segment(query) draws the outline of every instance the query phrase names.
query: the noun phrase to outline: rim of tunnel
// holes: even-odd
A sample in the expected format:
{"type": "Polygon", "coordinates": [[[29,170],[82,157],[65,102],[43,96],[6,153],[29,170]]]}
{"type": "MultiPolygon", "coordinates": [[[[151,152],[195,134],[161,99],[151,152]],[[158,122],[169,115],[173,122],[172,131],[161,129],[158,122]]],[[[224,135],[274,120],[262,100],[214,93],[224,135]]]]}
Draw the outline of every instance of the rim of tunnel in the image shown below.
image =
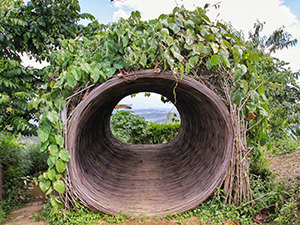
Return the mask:
{"type": "MultiPolygon", "coordinates": [[[[68,145],[71,149],[71,161],[69,165],[70,176],[74,187],[80,194],[82,199],[86,200],[91,207],[100,210],[109,214],[116,214],[120,211],[133,211],[133,209],[122,205],[127,203],[116,206],[115,203],[109,203],[106,195],[100,192],[104,190],[102,186],[109,187],[115,185],[114,181],[102,179],[103,184],[97,182],[94,177],[89,177],[90,172],[100,176],[104,175],[97,171],[92,167],[85,168],[81,161],[86,155],[90,154],[90,161],[94,156],[92,151],[78,154],[77,146],[73,143],[78,143],[76,136],[81,132],[78,126],[87,123],[90,127],[94,122],[95,116],[88,119],[79,116],[88,115],[87,108],[95,113],[99,107],[104,110],[102,120],[97,121],[100,123],[104,121],[109,121],[112,109],[118,101],[120,97],[133,91],[136,92],[140,90],[148,91],[143,82],[137,89],[136,82],[149,79],[146,83],[151,85],[156,92],[162,92],[163,96],[168,92],[168,98],[172,98],[173,89],[168,91],[164,90],[157,90],[157,86],[154,85],[153,80],[161,81],[165,81],[173,86],[178,81],[186,86],[181,91],[179,84],[177,88],[184,97],[191,100],[190,93],[195,94],[190,89],[197,89],[199,85],[201,86],[200,94],[203,99],[200,99],[205,106],[214,108],[219,113],[213,112],[211,116],[207,111],[207,118],[214,120],[213,115],[217,114],[217,121],[214,121],[215,125],[219,123],[224,125],[226,136],[221,130],[216,136],[223,141],[223,157],[225,164],[217,153],[216,157],[210,155],[206,160],[193,162],[193,156],[187,156],[189,152],[188,144],[191,144],[187,141],[186,131],[196,125],[185,114],[185,110],[193,110],[191,104],[180,104],[181,97],[177,96],[177,101],[176,106],[181,116],[181,125],[179,134],[173,140],[168,143],[159,145],[154,145],[157,149],[161,148],[166,150],[169,154],[171,151],[174,157],[181,157],[182,162],[178,162],[181,166],[185,166],[184,157],[189,158],[190,163],[194,165],[190,170],[195,170],[198,176],[204,167],[197,168],[197,163],[209,163],[209,159],[218,160],[218,165],[209,165],[212,167],[204,168],[206,172],[210,169],[215,173],[213,179],[200,194],[195,191],[195,187],[200,184],[205,186],[202,181],[197,181],[197,177],[183,169],[178,169],[183,172],[178,179],[176,177],[165,185],[173,187],[173,183],[185,183],[181,181],[187,179],[190,183],[187,187],[188,191],[185,193],[185,197],[176,202],[176,193],[172,193],[171,198],[175,198],[175,201],[169,200],[169,210],[161,209],[154,213],[148,208],[140,209],[146,211],[146,214],[152,215],[161,216],[176,212],[182,212],[195,207],[205,200],[215,189],[221,185],[225,177],[228,168],[232,153],[233,133],[232,126],[230,122],[227,109],[216,94],[203,85],[197,83],[189,77],[184,77],[183,80],[177,80],[171,73],[167,72],[156,74],[151,70],[147,71],[137,72],[130,76],[126,80],[115,77],[109,80],[99,87],[97,87],[100,94],[95,91],[93,97],[92,92],[79,108],[79,113],[75,113],[72,119],[71,127],[76,129],[68,140],[68,145]],[[184,156],[173,150],[169,150],[175,146],[184,147],[184,156]],[[184,178],[190,176],[197,182],[190,179],[184,178]],[[112,91],[110,87],[114,87],[117,89],[112,91]],[[92,181],[93,185],[89,185],[88,181],[92,181]],[[98,185],[97,188],[88,186],[98,185]],[[216,169],[222,171],[217,174],[216,169]],[[110,100],[106,102],[106,97],[110,100]],[[98,191],[98,195],[93,193],[98,191]],[[112,94],[116,93],[117,97],[112,94]],[[217,100],[213,99],[217,97],[217,100]],[[99,195],[102,195],[100,199],[99,195]]],[[[100,126],[106,128],[102,131],[105,133],[102,142],[94,139],[99,144],[103,147],[108,144],[113,144],[110,149],[105,150],[110,151],[114,156],[121,153],[116,149],[125,149],[132,153],[135,145],[130,145],[118,142],[109,133],[106,127],[110,125],[105,123],[100,126]]],[[[204,137],[210,140],[216,140],[214,136],[214,131],[204,137]]],[[[201,126],[206,126],[213,130],[213,125],[205,124],[206,122],[199,120],[201,126]]],[[[192,142],[198,143],[194,135],[192,142]]],[[[199,152],[195,151],[198,157],[202,155],[199,152]]],[[[101,158],[108,161],[113,159],[109,158],[101,158]]],[[[175,168],[169,167],[170,173],[175,173],[170,168],[175,168]]],[[[113,171],[105,171],[113,175],[113,171]]],[[[108,193],[108,195],[116,195],[116,193],[108,193]]],[[[93,139],[92,134],[88,139],[93,139]]],[[[205,154],[213,154],[206,151],[205,154]]],[[[214,148],[212,145],[208,148],[214,148]]],[[[117,171],[119,169],[111,168],[117,171]]],[[[121,198],[118,195],[118,200],[121,198]]],[[[192,148],[196,148],[194,145],[192,148]]],[[[210,143],[205,144],[210,145],[210,143]]]]}

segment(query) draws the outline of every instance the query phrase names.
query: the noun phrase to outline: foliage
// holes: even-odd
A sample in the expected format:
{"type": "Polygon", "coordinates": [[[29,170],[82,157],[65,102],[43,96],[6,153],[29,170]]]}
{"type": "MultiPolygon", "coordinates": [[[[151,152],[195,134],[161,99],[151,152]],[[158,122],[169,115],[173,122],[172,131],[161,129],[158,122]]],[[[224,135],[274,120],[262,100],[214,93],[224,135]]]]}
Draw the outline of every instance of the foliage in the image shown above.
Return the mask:
{"type": "Polygon", "coordinates": [[[150,124],[146,121],[144,117],[141,117],[137,115],[135,115],[133,111],[123,110],[118,110],[112,115],[111,122],[111,129],[114,136],[118,139],[125,143],[130,144],[143,144],[146,136],[149,131],[148,125],[150,124]]]}
{"type": "Polygon", "coordinates": [[[4,215],[12,209],[16,207],[26,199],[26,187],[27,181],[31,179],[31,177],[38,173],[41,169],[45,169],[47,155],[39,153],[39,146],[31,146],[27,148],[21,143],[19,142],[19,138],[12,135],[0,135],[0,157],[2,161],[3,188],[2,192],[3,201],[1,204],[1,210],[4,215]]]}
{"type": "Polygon", "coordinates": [[[278,217],[275,220],[276,222],[277,220],[280,225],[291,224],[299,224],[300,222],[300,220],[297,215],[297,201],[292,197],[291,197],[288,202],[285,203],[280,210],[278,217]]]}
{"type": "Polygon", "coordinates": [[[269,174],[265,179],[261,179],[260,176],[252,176],[253,201],[244,202],[238,207],[226,204],[224,204],[224,194],[221,189],[217,191],[214,196],[212,196],[197,208],[193,210],[180,214],[171,215],[161,219],[169,221],[170,220],[175,220],[182,224],[186,221],[188,225],[189,218],[194,217],[198,217],[201,223],[206,224],[206,223],[213,224],[253,224],[267,222],[277,221],[281,224],[291,224],[292,220],[296,225],[297,218],[296,214],[297,210],[295,198],[299,195],[299,191],[285,189],[283,184],[274,181],[274,175],[269,174]],[[264,217],[260,216],[264,214],[264,217]]]}
{"type": "Polygon", "coordinates": [[[38,76],[38,72],[33,69],[29,69],[22,67],[19,60],[12,60],[8,59],[0,58],[0,125],[0,129],[3,131],[16,133],[20,132],[29,135],[36,134],[36,126],[29,122],[34,117],[34,113],[36,110],[28,108],[28,101],[36,97],[36,93],[34,91],[41,82],[36,76],[38,76]]]}
{"type": "Polygon", "coordinates": [[[0,130],[16,133],[20,132],[26,135],[36,134],[36,126],[29,122],[31,118],[36,121],[39,120],[35,116],[36,109],[28,108],[28,102],[36,98],[38,88],[42,83],[44,72],[45,71],[22,66],[20,55],[26,54],[38,61],[49,60],[50,50],[59,48],[61,40],[65,38],[74,38],[83,32],[83,26],[76,23],[83,18],[93,18],[87,14],[79,15],[80,9],[77,0],[66,0],[62,1],[54,0],[34,0],[30,1],[25,5],[22,0],[4,0],[0,2],[0,130]]]}
{"type": "Polygon", "coordinates": [[[135,115],[133,111],[123,110],[118,110],[112,115],[111,124],[111,129],[114,136],[118,139],[125,143],[130,144],[159,144],[166,143],[173,139],[177,134],[181,123],[155,123],[146,121],[145,118],[135,115]]]}
{"type": "Polygon", "coordinates": [[[48,203],[45,208],[41,213],[36,215],[34,220],[37,221],[41,220],[41,219],[45,220],[51,224],[56,225],[64,224],[69,225],[77,225],[75,224],[82,225],[80,224],[94,225],[99,224],[100,219],[105,221],[108,223],[116,223],[118,224],[126,221],[127,219],[128,218],[123,215],[110,216],[101,212],[96,212],[90,211],[82,206],[78,204],[77,205],[77,210],[76,211],[72,211],[64,209],[61,209],[57,211],[58,212],[54,214],[50,213],[52,212],[52,206],[48,203]]]}
{"type": "Polygon", "coordinates": [[[59,47],[62,39],[67,38],[75,38],[80,33],[83,26],[77,24],[78,20],[87,18],[92,19],[94,18],[88,14],[80,14],[80,7],[77,0],[72,1],[68,0],[59,1],[57,0],[35,0],[29,1],[26,5],[20,0],[3,0],[0,4],[1,9],[0,30],[1,31],[0,46],[1,51],[0,56],[6,58],[19,59],[19,53],[27,53],[39,60],[46,60],[49,56],[50,50],[59,47]]]}
{"type": "Polygon", "coordinates": [[[250,39],[249,43],[253,48],[261,50],[260,51],[261,62],[257,68],[258,72],[264,76],[265,82],[264,86],[265,90],[265,94],[268,99],[268,104],[270,111],[270,116],[271,118],[269,122],[270,126],[270,138],[274,139],[286,137],[291,125],[299,126],[300,116],[300,107],[299,103],[300,95],[300,88],[298,82],[300,75],[300,71],[296,72],[292,72],[290,68],[287,67],[288,63],[279,60],[270,56],[267,52],[275,52],[285,47],[287,48],[297,44],[297,39],[291,40],[292,36],[286,32],[281,28],[275,31],[269,36],[260,36],[263,29],[263,23],[257,22],[254,27],[256,32],[249,34],[250,39]]]}
{"type": "Polygon", "coordinates": [[[299,104],[300,92],[300,88],[297,82],[300,72],[294,73],[289,69],[285,68],[286,63],[275,59],[265,57],[264,62],[259,69],[262,73],[267,81],[265,86],[266,88],[266,95],[269,99],[269,105],[271,113],[271,118],[270,122],[271,130],[271,138],[279,138],[286,137],[288,133],[287,130],[291,124],[299,125],[300,115],[300,108],[299,104]]]}
{"type": "Polygon", "coordinates": [[[2,210],[6,212],[10,210],[14,206],[23,201],[19,197],[24,193],[20,193],[20,187],[23,187],[24,185],[22,178],[25,178],[26,173],[29,169],[30,162],[24,157],[24,153],[23,148],[18,142],[18,138],[11,135],[7,136],[1,135],[0,138],[0,156],[2,160],[3,187],[3,194],[2,192],[3,201],[1,205],[2,210]]]}
{"type": "Polygon", "coordinates": [[[299,151],[300,151],[300,139],[296,140],[290,137],[286,138],[281,139],[283,140],[276,140],[272,142],[271,150],[271,154],[274,155],[284,155],[299,151]]]}
{"type": "Polygon", "coordinates": [[[176,137],[180,128],[180,122],[176,122],[160,123],[155,123],[151,122],[150,125],[149,129],[149,133],[147,135],[147,140],[148,138],[147,144],[159,144],[166,143],[170,141],[176,137]]]}
{"type": "Polygon", "coordinates": [[[48,168],[47,162],[48,156],[48,152],[40,152],[40,144],[36,143],[38,144],[28,145],[30,146],[25,146],[25,156],[30,162],[29,170],[27,172],[27,176],[33,177],[37,176],[40,172],[46,171],[48,168]]]}
{"type": "MultiPolygon", "coordinates": [[[[188,11],[183,8],[175,8],[170,15],[161,15],[158,19],[147,21],[141,21],[139,12],[133,12],[130,18],[126,20],[122,19],[116,23],[105,25],[99,25],[93,24],[93,30],[80,39],[62,39],[60,51],[52,52],[48,69],[48,75],[45,79],[46,83],[41,90],[43,94],[32,104],[37,108],[43,107],[43,114],[40,121],[39,130],[39,136],[42,143],[41,150],[51,152],[48,160],[49,170],[40,177],[42,189],[48,193],[54,189],[60,193],[65,190],[61,185],[59,190],[55,188],[61,177],[60,175],[66,170],[66,164],[69,160],[69,153],[64,147],[64,141],[62,136],[63,124],[59,116],[65,107],[67,110],[67,118],[71,115],[73,110],[79,102],[85,99],[85,95],[89,93],[94,86],[104,82],[110,77],[116,74],[126,79],[126,73],[141,69],[169,70],[181,77],[186,74],[195,78],[215,89],[220,96],[233,102],[231,106],[237,110],[232,113],[238,112],[239,118],[245,119],[245,129],[247,133],[248,143],[236,142],[241,144],[236,148],[243,158],[242,150],[246,150],[248,146],[253,147],[252,154],[256,160],[261,157],[260,146],[266,143],[268,136],[269,107],[264,85],[266,81],[264,76],[258,70],[262,58],[259,51],[244,40],[241,34],[234,31],[231,27],[219,22],[213,23],[206,15],[206,8],[198,8],[194,11],[188,11]],[[221,92],[220,84],[226,84],[229,89],[229,97],[221,92]]],[[[243,123],[238,121],[237,126],[243,123]]]]}
{"type": "Polygon", "coordinates": [[[273,53],[284,48],[292,47],[296,45],[299,41],[296,39],[291,39],[293,38],[291,34],[290,34],[284,30],[284,26],[274,31],[271,35],[267,36],[262,36],[262,38],[260,33],[261,33],[263,29],[265,23],[263,23],[259,21],[257,21],[254,25],[254,30],[253,34],[252,32],[249,33],[249,37],[254,48],[258,48],[259,49],[263,52],[273,53]]]}

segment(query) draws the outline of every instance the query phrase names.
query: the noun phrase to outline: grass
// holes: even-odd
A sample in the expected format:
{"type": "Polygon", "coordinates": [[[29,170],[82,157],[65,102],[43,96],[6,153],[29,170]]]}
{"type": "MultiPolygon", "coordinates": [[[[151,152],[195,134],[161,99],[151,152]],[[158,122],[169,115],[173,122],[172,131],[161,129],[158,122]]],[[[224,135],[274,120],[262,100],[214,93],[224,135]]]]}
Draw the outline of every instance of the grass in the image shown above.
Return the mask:
{"type": "Polygon", "coordinates": [[[298,140],[292,139],[294,138],[287,137],[287,138],[280,140],[276,140],[272,141],[272,147],[269,152],[268,150],[266,153],[266,154],[271,155],[284,155],[300,151],[300,137],[298,140]]]}

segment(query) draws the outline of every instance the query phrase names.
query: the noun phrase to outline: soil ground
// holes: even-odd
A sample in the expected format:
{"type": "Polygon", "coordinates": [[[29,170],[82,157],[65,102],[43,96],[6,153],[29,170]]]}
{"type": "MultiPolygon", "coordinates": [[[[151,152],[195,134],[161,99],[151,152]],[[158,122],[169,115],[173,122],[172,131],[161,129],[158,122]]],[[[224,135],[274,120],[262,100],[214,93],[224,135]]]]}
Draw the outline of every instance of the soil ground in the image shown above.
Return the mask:
{"type": "MultiPolygon", "coordinates": [[[[45,221],[33,222],[35,214],[42,210],[45,202],[45,199],[41,190],[37,187],[33,187],[32,192],[33,197],[30,202],[25,205],[24,207],[14,211],[9,215],[9,220],[4,224],[9,225],[43,225],[47,223],[45,221]]],[[[281,156],[268,157],[269,166],[273,172],[278,175],[277,179],[291,183],[292,182],[300,182],[300,152],[290,154],[281,156]]],[[[148,220],[143,222],[131,221],[122,223],[122,225],[177,225],[179,224],[175,221],[169,221],[171,222],[164,221],[148,220]]],[[[195,217],[187,219],[183,224],[194,225],[200,225],[199,218],[195,217]]],[[[233,225],[236,223],[229,221],[224,225],[233,225]]],[[[99,221],[99,225],[107,224],[104,221],[99,221]]]]}
{"type": "Polygon", "coordinates": [[[42,210],[46,201],[44,194],[40,189],[40,188],[35,185],[31,187],[31,193],[32,197],[30,201],[31,202],[26,203],[22,208],[12,211],[9,216],[10,219],[4,224],[8,225],[44,225],[45,223],[44,221],[34,222],[34,215],[42,210]]]}
{"type": "Polygon", "coordinates": [[[268,160],[270,168],[272,172],[278,175],[277,178],[283,180],[281,181],[294,182],[300,181],[300,152],[296,152],[290,154],[277,156],[269,157],[268,160]]]}

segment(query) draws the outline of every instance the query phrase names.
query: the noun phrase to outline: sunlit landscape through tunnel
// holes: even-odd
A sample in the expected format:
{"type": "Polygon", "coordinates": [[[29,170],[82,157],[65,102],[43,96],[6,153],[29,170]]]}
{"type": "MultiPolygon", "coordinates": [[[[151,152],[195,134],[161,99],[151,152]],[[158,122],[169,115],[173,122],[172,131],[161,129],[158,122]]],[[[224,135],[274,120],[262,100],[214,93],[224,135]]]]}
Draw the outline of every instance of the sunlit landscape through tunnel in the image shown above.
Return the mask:
{"type": "Polygon", "coordinates": [[[69,123],[67,145],[71,155],[71,159],[68,166],[72,186],[80,198],[93,209],[99,210],[112,215],[122,213],[137,216],[143,215],[152,216],[163,216],[177,212],[182,212],[196,207],[214,192],[217,187],[221,186],[227,173],[233,150],[233,134],[231,121],[228,111],[219,96],[198,81],[186,76],[181,80],[169,72],[154,73],[153,70],[142,70],[121,78],[115,76],[97,87],[78,106],[69,123]],[[178,135],[172,140],[166,144],[144,145],[132,145],[123,143],[114,137],[110,129],[110,117],[115,106],[124,97],[137,92],[152,92],[160,94],[171,100],[180,113],[181,125],[178,135]]]}

